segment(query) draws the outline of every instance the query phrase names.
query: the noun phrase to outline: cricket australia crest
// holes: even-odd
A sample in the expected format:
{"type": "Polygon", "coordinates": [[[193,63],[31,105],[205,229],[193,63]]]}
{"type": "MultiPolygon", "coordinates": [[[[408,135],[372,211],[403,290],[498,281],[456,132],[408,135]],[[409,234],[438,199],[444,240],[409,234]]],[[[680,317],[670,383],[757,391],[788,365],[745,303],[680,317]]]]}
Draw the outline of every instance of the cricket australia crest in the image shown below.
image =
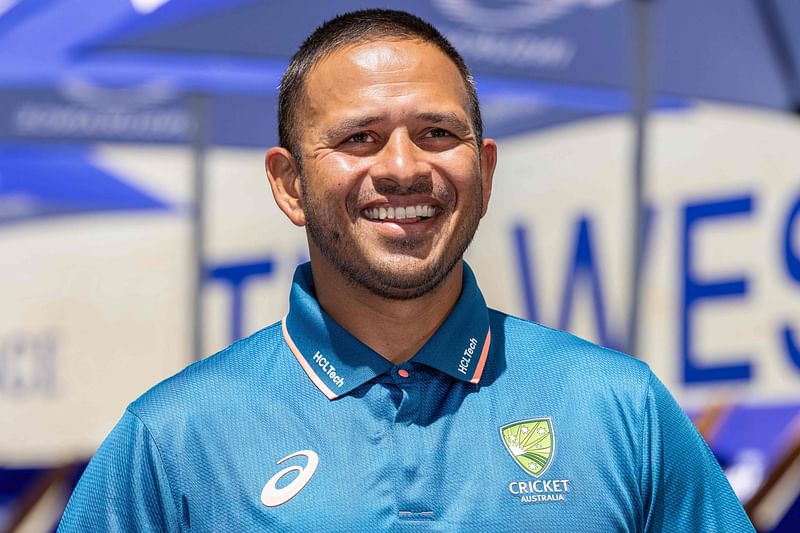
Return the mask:
{"type": "Polygon", "coordinates": [[[555,437],[550,417],[544,417],[515,422],[505,425],[500,428],[501,439],[509,453],[518,465],[527,473],[537,478],[543,475],[551,464],[555,449],[555,437]]]}

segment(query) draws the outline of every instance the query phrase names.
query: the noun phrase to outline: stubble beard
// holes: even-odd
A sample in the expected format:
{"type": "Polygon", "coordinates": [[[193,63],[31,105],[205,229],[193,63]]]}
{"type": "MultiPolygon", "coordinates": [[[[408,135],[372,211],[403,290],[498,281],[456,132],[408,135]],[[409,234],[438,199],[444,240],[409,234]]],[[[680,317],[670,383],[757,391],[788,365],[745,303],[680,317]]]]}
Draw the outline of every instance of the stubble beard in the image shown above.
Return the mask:
{"type": "MultiPolygon", "coordinates": [[[[336,225],[340,220],[332,210],[336,204],[333,198],[324,198],[320,201],[309,193],[307,187],[301,188],[308,236],[324,258],[353,286],[362,288],[379,297],[394,300],[409,300],[418,298],[433,291],[442,284],[465,253],[477,230],[482,215],[482,182],[479,175],[475,173],[472,190],[467,194],[475,200],[465,208],[463,218],[457,225],[440,257],[432,261],[419,261],[420,265],[399,269],[395,260],[376,261],[366,258],[354,240],[348,236],[336,225]]],[[[409,257],[398,259],[402,262],[414,261],[421,248],[430,245],[422,238],[409,237],[391,240],[392,258],[405,255],[409,257]]],[[[452,217],[452,206],[436,216],[452,217]]],[[[350,223],[354,225],[360,213],[351,213],[350,223]]]]}

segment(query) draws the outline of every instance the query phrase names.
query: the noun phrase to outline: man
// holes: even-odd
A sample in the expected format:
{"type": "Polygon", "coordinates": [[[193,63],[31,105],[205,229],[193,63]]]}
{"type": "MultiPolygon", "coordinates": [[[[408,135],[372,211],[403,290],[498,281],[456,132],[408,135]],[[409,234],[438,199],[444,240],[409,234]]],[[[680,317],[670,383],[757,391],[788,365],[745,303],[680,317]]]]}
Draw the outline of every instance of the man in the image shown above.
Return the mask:
{"type": "Polygon", "coordinates": [[[644,363],[553,330],[487,309],[474,277],[461,258],[488,206],[496,157],[496,143],[483,137],[474,84],[460,56],[433,27],[411,15],[394,11],[370,10],[339,16],[312,33],[294,57],[280,86],[280,146],[266,152],[267,175],[277,204],[294,224],[306,227],[311,261],[297,269],[285,319],[166,380],[135,401],[98,451],[76,489],[61,524],[62,531],[260,531],[753,531],[712,455],[681,410],[644,363]]]}

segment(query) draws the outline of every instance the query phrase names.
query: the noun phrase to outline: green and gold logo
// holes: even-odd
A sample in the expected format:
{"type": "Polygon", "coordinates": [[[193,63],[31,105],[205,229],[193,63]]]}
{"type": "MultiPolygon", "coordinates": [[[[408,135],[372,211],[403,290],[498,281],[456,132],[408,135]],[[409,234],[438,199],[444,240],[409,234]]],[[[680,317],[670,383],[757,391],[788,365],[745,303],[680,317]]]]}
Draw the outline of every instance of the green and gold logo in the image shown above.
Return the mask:
{"type": "Polygon", "coordinates": [[[550,466],[555,450],[555,437],[550,417],[532,419],[511,423],[501,427],[500,432],[503,443],[510,454],[516,462],[524,471],[537,478],[544,474],[550,466]]]}

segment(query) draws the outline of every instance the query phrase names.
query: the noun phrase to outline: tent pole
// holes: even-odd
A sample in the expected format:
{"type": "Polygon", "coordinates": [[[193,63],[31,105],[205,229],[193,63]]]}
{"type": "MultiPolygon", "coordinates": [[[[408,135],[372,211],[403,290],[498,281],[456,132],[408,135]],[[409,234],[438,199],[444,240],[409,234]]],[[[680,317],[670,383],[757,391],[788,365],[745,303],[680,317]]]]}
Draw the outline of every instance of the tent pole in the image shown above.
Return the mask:
{"type": "Polygon", "coordinates": [[[772,56],[783,79],[787,95],[787,105],[796,115],[800,115],[800,76],[794,60],[790,40],[786,33],[786,27],[781,20],[780,14],[774,1],[763,0],[755,0],[754,4],[762,23],[765,38],[768,42],[773,53],[772,56]]]}
{"type": "Polygon", "coordinates": [[[629,297],[626,351],[634,356],[638,354],[639,342],[642,272],[643,268],[645,229],[645,203],[644,194],[647,134],[647,121],[649,109],[650,81],[652,0],[633,0],[635,41],[634,46],[634,74],[633,85],[634,107],[632,116],[635,128],[635,139],[633,164],[632,203],[632,247],[630,257],[629,297]]]}
{"type": "Polygon", "coordinates": [[[192,93],[189,97],[190,114],[195,119],[195,129],[192,138],[193,176],[192,228],[191,249],[191,254],[194,271],[191,304],[191,315],[192,319],[191,330],[191,360],[197,360],[204,356],[203,338],[204,324],[203,301],[203,289],[205,274],[206,194],[206,153],[209,141],[209,112],[208,97],[200,93],[192,93]]]}

